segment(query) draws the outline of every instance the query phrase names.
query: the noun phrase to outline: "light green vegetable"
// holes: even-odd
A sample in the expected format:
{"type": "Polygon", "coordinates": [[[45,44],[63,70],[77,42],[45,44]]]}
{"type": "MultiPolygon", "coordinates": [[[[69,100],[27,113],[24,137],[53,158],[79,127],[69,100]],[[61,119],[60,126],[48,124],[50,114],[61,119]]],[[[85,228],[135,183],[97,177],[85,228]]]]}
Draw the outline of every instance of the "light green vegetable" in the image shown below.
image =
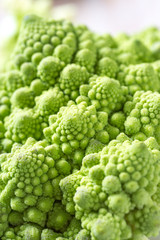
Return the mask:
{"type": "Polygon", "coordinates": [[[12,24],[10,28],[8,29],[7,29],[6,33],[1,36],[2,38],[0,44],[0,53],[1,51],[0,60],[0,72],[2,71],[6,72],[8,70],[7,69],[6,65],[15,46],[16,45],[20,29],[21,23],[25,15],[30,14],[35,14],[40,16],[47,17],[47,18],[52,16],[52,12],[53,8],[52,0],[44,0],[46,1],[40,0],[35,0],[37,1],[31,0],[22,0],[24,1],[18,0],[2,0],[1,3],[2,7],[6,13],[6,21],[4,20],[5,27],[7,28],[7,23],[12,24]]]}
{"type": "Polygon", "coordinates": [[[65,20],[57,21],[53,20],[47,21],[33,15],[28,15],[23,21],[16,46],[6,66],[8,71],[0,75],[0,239],[5,240],[129,240],[141,240],[158,235],[160,228],[160,95],[160,66],[157,52],[152,50],[153,44],[157,42],[160,35],[158,30],[150,29],[133,36],[122,34],[114,38],[110,34],[98,35],[92,32],[84,25],[76,26],[65,20]],[[147,36],[144,41],[142,36],[147,36]]]}

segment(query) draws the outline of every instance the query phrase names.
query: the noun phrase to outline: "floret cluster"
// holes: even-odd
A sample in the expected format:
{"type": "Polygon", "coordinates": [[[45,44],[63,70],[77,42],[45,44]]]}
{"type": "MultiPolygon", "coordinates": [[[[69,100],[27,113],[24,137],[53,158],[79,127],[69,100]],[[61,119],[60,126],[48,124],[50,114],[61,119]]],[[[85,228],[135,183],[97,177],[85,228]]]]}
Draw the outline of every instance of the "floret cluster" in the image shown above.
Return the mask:
{"type": "Polygon", "coordinates": [[[144,240],[157,235],[160,229],[160,31],[153,27],[131,36],[122,33],[113,38],[110,34],[99,35],[92,32],[85,25],[75,26],[67,21],[47,21],[35,16],[27,16],[23,21],[17,44],[7,65],[7,72],[0,74],[0,240],[7,240],[144,240]]]}

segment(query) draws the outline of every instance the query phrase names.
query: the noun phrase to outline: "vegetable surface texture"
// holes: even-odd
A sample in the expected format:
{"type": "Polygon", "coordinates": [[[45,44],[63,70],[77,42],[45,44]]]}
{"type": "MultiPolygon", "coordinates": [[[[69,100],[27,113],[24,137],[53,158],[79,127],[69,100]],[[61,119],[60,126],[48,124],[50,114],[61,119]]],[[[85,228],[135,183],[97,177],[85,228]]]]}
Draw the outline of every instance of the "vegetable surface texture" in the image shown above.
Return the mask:
{"type": "Polygon", "coordinates": [[[145,240],[150,237],[158,235],[160,228],[160,46],[160,31],[153,27],[131,36],[122,33],[116,36],[108,34],[99,35],[91,31],[84,25],[75,26],[66,20],[58,21],[53,20],[47,21],[33,15],[24,17],[17,43],[6,66],[8,70],[0,74],[0,239],[7,240],[145,240]]]}

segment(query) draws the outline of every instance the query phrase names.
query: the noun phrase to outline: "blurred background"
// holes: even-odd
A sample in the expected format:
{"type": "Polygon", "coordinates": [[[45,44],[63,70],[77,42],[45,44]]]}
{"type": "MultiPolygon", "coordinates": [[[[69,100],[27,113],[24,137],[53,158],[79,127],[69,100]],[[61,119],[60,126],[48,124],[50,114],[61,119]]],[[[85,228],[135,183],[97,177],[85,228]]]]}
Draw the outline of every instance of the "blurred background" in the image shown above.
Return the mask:
{"type": "MultiPolygon", "coordinates": [[[[99,33],[104,33],[108,32],[114,35],[120,32],[124,32],[131,34],[150,26],[155,26],[160,27],[160,0],[0,0],[0,70],[2,72],[6,62],[11,53],[17,38],[20,26],[21,21],[25,15],[30,14],[34,14],[48,18],[54,18],[58,19],[65,18],[75,22],[75,24],[86,24],[90,29],[99,33]]],[[[152,238],[152,240],[160,240],[160,236],[156,238],[152,238]]]]}

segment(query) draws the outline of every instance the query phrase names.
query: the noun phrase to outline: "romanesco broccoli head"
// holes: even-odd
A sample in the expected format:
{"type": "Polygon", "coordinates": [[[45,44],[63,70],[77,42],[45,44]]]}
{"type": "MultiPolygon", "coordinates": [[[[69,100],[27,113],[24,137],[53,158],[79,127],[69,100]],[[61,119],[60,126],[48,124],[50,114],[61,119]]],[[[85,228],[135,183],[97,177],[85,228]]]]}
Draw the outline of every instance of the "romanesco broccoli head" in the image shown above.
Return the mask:
{"type": "Polygon", "coordinates": [[[31,15],[24,18],[16,46],[6,66],[6,72],[0,74],[0,239],[5,240],[132,240],[145,240],[149,237],[157,235],[160,228],[160,111],[160,53],[160,31],[153,27],[132,36],[123,33],[114,37],[109,34],[100,35],[92,32],[84,25],[75,26],[66,20],[43,20],[42,18],[31,15]]]}

